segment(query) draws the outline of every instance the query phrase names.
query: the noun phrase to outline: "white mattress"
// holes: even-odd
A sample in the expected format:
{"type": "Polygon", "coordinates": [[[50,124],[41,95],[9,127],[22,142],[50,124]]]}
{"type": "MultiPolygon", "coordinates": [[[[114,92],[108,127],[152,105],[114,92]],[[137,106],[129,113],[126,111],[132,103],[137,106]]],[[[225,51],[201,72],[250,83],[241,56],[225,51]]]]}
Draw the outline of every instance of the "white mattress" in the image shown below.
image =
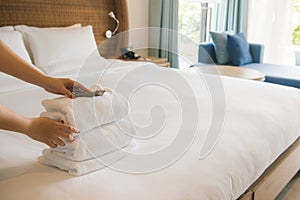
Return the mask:
{"type": "MultiPolygon", "coordinates": [[[[131,112],[131,119],[139,126],[146,126],[152,123],[157,123],[161,125],[161,131],[155,136],[146,135],[144,139],[137,139],[135,148],[130,150],[127,160],[115,165],[81,177],[73,177],[64,172],[52,167],[43,166],[37,163],[37,159],[45,145],[31,140],[23,135],[4,131],[0,131],[0,199],[12,200],[17,199],[45,200],[62,199],[67,200],[98,199],[113,200],[118,199],[145,200],[220,199],[235,199],[239,197],[286,148],[300,135],[300,90],[261,82],[222,77],[224,90],[220,90],[218,94],[225,93],[225,119],[219,123],[222,132],[217,143],[209,154],[204,158],[200,158],[200,154],[213,118],[222,119],[223,114],[213,109],[212,100],[213,92],[207,89],[207,82],[192,69],[186,71],[167,69],[143,63],[126,63],[118,61],[112,64],[102,77],[100,83],[107,87],[116,88],[125,95],[131,90],[133,96],[130,100],[131,112]],[[163,154],[157,154],[153,152],[166,149],[175,143],[176,136],[181,138],[175,149],[163,154]],[[181,85],[185,85],[176,76],[184,77],[191,90],[182,91],[181,85]],[[146,79],[153,82],[149,84],[140,85],[146,79]],[[186,107],[188,102],[194,108],[186,107]],[[171,93],[178,89],[179,93],[171,93]],[[186,143],[190,146],[180,146],[186,143]],[[161,106],[161,111],[156,105],[161,106]]],[[[38,116],[42,110],[41,99],[55,97],[35,87],[26,87],[21,90],[11,91],[0,95],[0,103],[20,113],[30,116],[38,116]]],[[[79,80],[88,86],[100,77],[96,70],[92,73],[83,72],[79,80]]],[[[220,94],[217,101],[222,105],[223,100],[220,94]]],[[[68,75],[74,78],[77,73],[73,72],[68,75]]],[[[205,77],[211,80],[220,80],[209,77],[205,77]]]]}

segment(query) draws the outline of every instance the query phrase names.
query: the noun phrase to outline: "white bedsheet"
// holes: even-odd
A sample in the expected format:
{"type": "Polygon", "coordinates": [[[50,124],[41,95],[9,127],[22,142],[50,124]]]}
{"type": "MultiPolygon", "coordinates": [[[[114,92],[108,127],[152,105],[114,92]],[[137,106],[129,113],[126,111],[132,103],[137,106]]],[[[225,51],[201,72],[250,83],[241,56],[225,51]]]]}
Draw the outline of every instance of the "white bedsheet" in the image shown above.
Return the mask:
{"type": "Polygon", "coordinates": [[[13,91],[20,89],[24,89],[25,87],[29,87],[31,86],[27,83],[18,79],[5,74],[1,72],[0,73],[0,86],[1,84],[0,91],[0,95],[8,92],[13,91]]]}
{"type": "MultiPolygon", "coordinates": [[[[147,200],[218,199],[237,199],[262,173],[300,134],[300,90],[265,83],[261,82],[222,77],[225,95],[226,114],[220,139],[211,153],[204,159],[199,159],[200,151],[212,118],[212,110],[211,95],[206,88],[206,83],[192,69],[188,71],[177,71],[187,79],[193,90],[198,104],[199,120],[195,139],[184,155],[175,162],[164,168],[150,173],[135,174],[121,172],[108,168],[80,177],[71,177],[66,173],[54,168],[43,166],[37,163],[37,159],[45,145],[33,141],[19,134],[0,131],[0,198],[9,200],[20,199],[42,200],[62,199],[66,200],[99,199],[111,200],[122,199],[138,200],[142,199],[147,200]]],[[[152,122],[150,108],[154,105],[163,105],[167,117],[164,123],[162,132],[155,137],[144,140],[136,140],[136,147],[132,152],[143,153],[148,153],[164,147],[172,142],[179,130],[181,111],[177,100],[172,93],[157,85],[143,87],[130,102],[130,107],[133,121],[139,124],[147,125],[152,122]]],[[[0,103],[20,113],[30,116],[38,116],[43,109],[40,103],[42,99],[55,97],[39,89],[28,88],[0,96],[0,103]]],[[[140,63],[128,64],[119,61],[114,63],[101,80],[102,86],[113,88],[118,80],[132,69],[141,69],[150,76],[155,75],[169,79],[170,70],[140,63]]],[[[95,72],[81,76],[80,81],[87,85],[94,84],[95,72]]],[[[136,80],[127,79],[121,83],[123,88],[132,88],[136,80]]],[[[190,118],[186,120],[192,125],[194,119],[190,118]]],[[[194,97],[190,94],[186,96],[187,100],[194,97]]],[[[137,80],[144,77],[136,77],[137,80]]]]}

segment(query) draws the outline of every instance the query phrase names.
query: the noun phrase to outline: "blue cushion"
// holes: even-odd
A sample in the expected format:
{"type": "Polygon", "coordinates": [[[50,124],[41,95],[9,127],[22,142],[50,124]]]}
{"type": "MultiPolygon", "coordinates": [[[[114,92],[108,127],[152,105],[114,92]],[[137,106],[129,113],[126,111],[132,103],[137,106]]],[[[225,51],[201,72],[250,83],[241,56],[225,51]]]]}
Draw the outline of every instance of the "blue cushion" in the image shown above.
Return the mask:
{"type": "Polygon", "coordinates": [[[213,41],[216,55],[216,59],[218,64],[226,64],[230,62],[230,59],[229,54],[227,48],[227,36],[228,34],[224,32],[210,32],[210,35],[213,41]]]}
{"type": "Polygon", "coordinates": [[[251,54],[249,45],[245,36],[244,33],[236,33],[238,34],[231,35],[227,35],[227,47],[231,62],[233,65],[238,66],[244,65],[250,63],[254,62],[253,61],[251,54]]]}

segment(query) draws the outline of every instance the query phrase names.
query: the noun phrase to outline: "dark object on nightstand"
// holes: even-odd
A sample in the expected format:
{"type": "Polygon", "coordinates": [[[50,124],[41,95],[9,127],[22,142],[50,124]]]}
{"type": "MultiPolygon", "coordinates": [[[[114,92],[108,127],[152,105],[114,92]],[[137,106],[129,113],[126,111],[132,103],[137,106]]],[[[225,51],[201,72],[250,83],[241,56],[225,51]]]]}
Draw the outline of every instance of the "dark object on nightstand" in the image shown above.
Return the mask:
{"type": "Polygon", "coordinates": [[[120,49],[122,54],[122,58],[136,60],[140,58],[140,56],[134,52],[129,48],[122,48],[120,49]]]}

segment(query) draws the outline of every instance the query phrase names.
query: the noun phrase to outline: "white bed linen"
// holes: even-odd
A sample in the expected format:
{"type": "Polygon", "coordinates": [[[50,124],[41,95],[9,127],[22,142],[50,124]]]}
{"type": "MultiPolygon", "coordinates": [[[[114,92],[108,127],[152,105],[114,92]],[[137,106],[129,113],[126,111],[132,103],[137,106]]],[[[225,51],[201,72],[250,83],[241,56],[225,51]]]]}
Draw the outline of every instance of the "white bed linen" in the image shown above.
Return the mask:
{"type": "MultiPolygon", "coordinates": [[[[108,168],[80,177],[71,177],[66,173],[54,168],[43,166],[37,163],[37,158],[45,146],[29,139],[22,135],[0,131],[0,197],[7,200],[20,199],[50,199],[78,200],[85,199],[98,199],[113,200],[118,199],[171,200],[194,199],[237,199],[276,158],[280,154],[300,135],[300,90],[261,82],[222,77],[223,84],[226,97],[226,116],[221,137],[211,154],[203,160],[199,159],[200,148],[202,144],[211,119],[211,100],[204,81],[191,69],[192,72],[178,71],[182,76],[186,77],[196,96],[199,112],[199,125],[196,138],[191,146],[181,158],[171,165],[162,170],[147,174],[136,174],[124,173],[108,168]]],[[[153,102],[165,105],[169,115],[161,135],[147,141],[137,140],[135,152],[148,152],[164,146],[170,142],[178,130],[176,114],[180,111],[175,100],[166,91],[156,87],[147,87],[134,102],[130,105],[133,112],[133,119],[145,124],[149,123],[149,108],[153,102]]],[[[20,113],[30,116],[38,116],[43,109],[40,103],[42,99],[54,97],[39,89],[28,88],[0,96],[0,104],[7,106],[20,113]]],[[[155,67],[151,64],[137,63],[126,64],[117,60],[102,79],[101,84],[105,87],[114,88],[115,82],[127,72],[137,67],[141,68],[147,73],[161,75],[168,79],[169,69],[155,67]]],[[[96,79],[95,73],[90,73],[79,79],[88,86],[96,79]]],[[[130,80],[123,83],[125,87],[131,87],[134,81],[130,80]]],[[[69,75],[74,78],[76,73],[69,75]]]]}
{"type": "MultiPolygon", "coordinates": [[[[5,95],[6,93],[15,92],[21,90],[23,90],[27,88],[37,88],[37,86],[35,86],[21,80],[9,75],[2,72],[0,72],[0,95],[5,95]]],[[[31,65],[34,69],[35,66],[31,64],[31,65]]],[[[36,69],[40,71],[37,67],[36,69]]]]}
{"type": "Polygon", "coordinates": [[[0,94],[2,94],[8,92],[13,91],[24,88],[29,87],[31,86],[27,83],[19,79],[13,77],[4,73],[0,72],[0,94]]]}

